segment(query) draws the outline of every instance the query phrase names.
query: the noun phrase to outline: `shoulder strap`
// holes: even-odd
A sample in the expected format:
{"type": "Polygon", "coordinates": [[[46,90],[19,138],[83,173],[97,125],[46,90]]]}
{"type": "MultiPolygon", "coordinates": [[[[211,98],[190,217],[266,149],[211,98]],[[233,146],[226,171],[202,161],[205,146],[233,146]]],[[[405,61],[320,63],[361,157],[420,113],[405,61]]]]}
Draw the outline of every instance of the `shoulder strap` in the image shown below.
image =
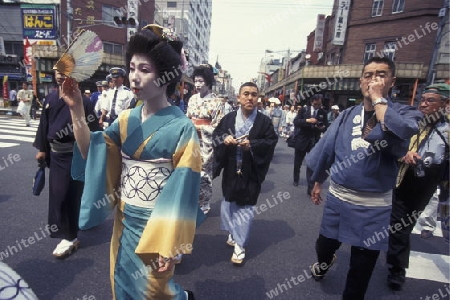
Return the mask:
{"type": "Polygon", "coordinates": [[[447,151],[449,150],[449,145],[442,134],[439,129],[435,127],[436,128],[434,128],[437,133],[440,137],[444,143],[447,151]]]}

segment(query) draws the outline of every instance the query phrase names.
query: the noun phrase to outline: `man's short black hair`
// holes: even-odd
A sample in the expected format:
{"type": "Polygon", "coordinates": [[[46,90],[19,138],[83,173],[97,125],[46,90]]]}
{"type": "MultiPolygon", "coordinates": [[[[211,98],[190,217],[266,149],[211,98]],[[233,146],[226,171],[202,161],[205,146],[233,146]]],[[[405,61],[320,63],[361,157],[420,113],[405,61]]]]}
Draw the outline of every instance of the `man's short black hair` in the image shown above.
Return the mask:
{"type": "Polygon", "coordinates": [[[322,102],[323,98],[323,95],[321,94],[314,94],[311,99],[311,103],[316,100],[321,100],[322,102]]]}
{"type": "Polygon", "coordinates": [[[251,82],[246,82],[242,84],[239,89],[239,94],[240,94],[243,87],[248,86],[255,87],[259,93],[259,91],[258,87],[255,83],[251,82]]]}
{"type": "Polygon", "coordinates": [[[387,64],[389,68],[389,69],[391,72],[392,77],[395,77],[396,68],[394,62],[389,58],[385,56],[381,57],[377,56],[374,56],[368,60],[364,65],[363,68],[363,73],[366,66],[371,63],[375,63],[382,64],[380,63],[387,64]]]}

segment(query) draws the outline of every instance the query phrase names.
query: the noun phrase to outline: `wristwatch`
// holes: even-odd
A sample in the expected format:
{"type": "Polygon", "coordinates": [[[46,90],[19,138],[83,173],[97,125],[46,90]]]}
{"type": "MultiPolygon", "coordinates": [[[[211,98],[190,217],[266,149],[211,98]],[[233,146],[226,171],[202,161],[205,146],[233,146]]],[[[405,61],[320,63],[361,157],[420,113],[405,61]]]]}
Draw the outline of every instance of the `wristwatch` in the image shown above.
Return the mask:
{"type": "Polygon", "coordinates": [[[380,98],[376,99],[373,103],[372,101],[372,106],[374,107],[379,104],[386,104],[389,102],[384,98],[380,98]]]}

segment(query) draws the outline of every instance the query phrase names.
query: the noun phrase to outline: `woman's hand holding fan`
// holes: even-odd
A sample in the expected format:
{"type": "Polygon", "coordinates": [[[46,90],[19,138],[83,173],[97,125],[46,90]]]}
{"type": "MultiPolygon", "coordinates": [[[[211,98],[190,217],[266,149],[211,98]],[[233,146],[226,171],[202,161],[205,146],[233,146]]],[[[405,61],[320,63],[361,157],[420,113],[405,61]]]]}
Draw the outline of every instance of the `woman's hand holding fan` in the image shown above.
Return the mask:
{"type": "Polygon", "coordinates": [[[83,101],[81,91],[78,86],[78,84],[76,80],[72,78],[68,77],[67,77],[62,85],[61,92],[61,96],[69,107],[72,108],[78,106],[82,107],[83,101]]]}

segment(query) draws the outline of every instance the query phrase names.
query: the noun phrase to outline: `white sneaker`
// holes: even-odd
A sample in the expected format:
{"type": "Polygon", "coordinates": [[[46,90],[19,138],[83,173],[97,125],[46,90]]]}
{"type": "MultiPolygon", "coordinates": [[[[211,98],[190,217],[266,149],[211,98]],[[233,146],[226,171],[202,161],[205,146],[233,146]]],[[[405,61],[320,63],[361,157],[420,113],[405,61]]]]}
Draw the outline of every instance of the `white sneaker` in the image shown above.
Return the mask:
{"type": "Polygon", "coordinates": [[[242,265],[245,258],[245,249],[241,247],[236,243],[234,247],[234,250],[233,254],[231,258],[231,262],[236,265],[242,265]]]}
{"type": "Polygon", "coordinates": [[[228,236],[228,238],[226,242],[228,245],[234,247],[236,243],[231,234],[231,232],[228,236]]]}
{"type": "Polygon", "coordinates": [[[64,239],[56,246],[56,247],[53,252],[53,256],[57,257],[58,258],[64,258],[70,255],[79,248],[79,240],[75,239],[71,241],[64,239]]]}
{"type": "Polygon", "coordinates": [[[209,203],[206,204],[202,205],[201,204],[200,208],[204,214],[210,213],[209,212],[211,208],[209,203]]]}

